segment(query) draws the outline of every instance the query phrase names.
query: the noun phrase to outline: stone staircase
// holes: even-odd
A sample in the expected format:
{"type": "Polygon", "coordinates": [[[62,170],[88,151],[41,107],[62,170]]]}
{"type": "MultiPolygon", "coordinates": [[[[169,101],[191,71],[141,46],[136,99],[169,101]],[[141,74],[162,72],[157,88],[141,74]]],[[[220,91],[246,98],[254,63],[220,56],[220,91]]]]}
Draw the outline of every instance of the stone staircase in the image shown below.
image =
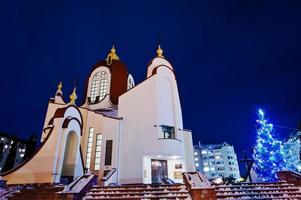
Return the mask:
{"type": "MultiPolygon", "coordinates": [[[[185,185],[145,185],[142,184],[138,185],[128,185],[107,187],[93,186],[83,199],[88,200],[116,200],[120,199],[127,200],[162,200],[160,199],[186,200],[191,199],[185,185]]],[[[214,185],[216,194],[216,198],[214,197],[205,197],[199,196],[196,200],[200,198],[206,200],[216,200],[214,199],[223,200],[239,200],[243,199],[262,200],[272,199],[291,200],[301,200],[301,188],[292,184],[282,181],[281,182],[267,183],[239,183],[228,185],[214,185]]],[[[199,188],[204,192],[205,188],[199,188]]],[[[208,191],[204,193],[208,193],[208,191]]]]}
{"type": "Polygon", "coordinates": [[[301,200],[301,188],[289,183],[283,182],[265,183],[244,183],[228,185],[215,185],[217,199],[220,200],[226,199],[229,200],[248,199],[257,200],[270,199],[293,200],[291,199],[301,200]]]}
{"type": "MultiPolygon", "coordinates": [[[[241,200],[245,199],[260,200],[274,199],[289,200],[301,200],[301,187],[284,181],[269,183],[238,183],[227,185],[212,185],[208,186],[208,183],[202,182],[199,184],[194,184],[193,187],[184,184],[166,185],[139,184],[116,186],[108,186],[104,187],[96,185],[85,191],[81,191],[84,200],[116,200],[120,199],[125,200],[186,200],[190,200],[194,198],[194,200],[241,200]]],[[[74,200],[83,199],[81,198],[67,194],[57,192],[64,190],[62,186],[46,185],[35,185],[33,186],[22,186],[22,189],[6,199],[11,200],[60,200],[67,199],[74,200]]],[[[192,175],[189,183],[196,182],[192,175]]]]}
{"type": "Polygon", "coordinates": [[[138,184],[136,185],[128,185],[109,187],[105,187],[95,186],[92,188],[90,190],[83,199],[88,200],[116,200],[120,199],[127,200],[155,200],[164,199],[183,200],[190,199],[188,192],[185,185],[180,184],[174,185],[152,185],[138,184]]]}
{"type": "Polygon", "coordinates": [[[19,189],[19,190],[6,198],[9,200],[61,200],[66,199],[55,193],[63,190],[64,187],[49,185],[39,185],[37,186],[23,186],[23,189],[19,189]]]}

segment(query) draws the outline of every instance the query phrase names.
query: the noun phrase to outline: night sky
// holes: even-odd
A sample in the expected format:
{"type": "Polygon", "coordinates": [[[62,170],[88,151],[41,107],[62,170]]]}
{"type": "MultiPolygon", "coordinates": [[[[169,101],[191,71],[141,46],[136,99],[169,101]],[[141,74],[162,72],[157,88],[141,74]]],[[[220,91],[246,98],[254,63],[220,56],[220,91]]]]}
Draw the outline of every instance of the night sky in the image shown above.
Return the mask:
{"type": "MultiPolygon", "coordinates": [[[[256,133],[255,129],[256,109],[264,108],[273,124],[295,128],[301,120],[301,61],[300,57],[301,43],[301,1],[183,1],[80,1],[12,1],[0,1],[0,50],[1,68],[0,87],[1,91],[0,106],[0,130],[26,138],[32,133],[36,133],[40,136],[49,98],[54,96],[59,80],[63,81],[63,90],[66,101],[73,88],[74,80],[78,78],[78,96],[81,103],[84,83],[93,64],[100,60],[105,59],[114,41],[119,56],[138,83],[145,79],[147,63],[155,56],[159,35],[165,56],[173,65],[178,83],[183,115],[184,127],[193,131],[194,143],[221,143],[225,141],[234,145],[239,158],[244,150],[250,151],[255,142],[256,133]]],[[[274,134],[283,138],[293,130],[278,128],[274,134]]]]}

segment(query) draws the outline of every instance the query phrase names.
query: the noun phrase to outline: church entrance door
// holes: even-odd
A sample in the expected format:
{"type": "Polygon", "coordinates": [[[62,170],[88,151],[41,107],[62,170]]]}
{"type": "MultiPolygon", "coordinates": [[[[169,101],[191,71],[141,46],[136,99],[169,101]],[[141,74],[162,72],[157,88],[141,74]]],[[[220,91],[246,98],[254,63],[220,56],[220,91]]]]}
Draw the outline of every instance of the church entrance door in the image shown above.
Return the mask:
{"type": "Polygon", "coordinates": [[[61,177],[61,183],[69,183],[73,181],[75,165],[76,162],[77,146],[78,141],[77,140],[76,134],[72,132],[70,132],[67,137],[65,150],[63,163],[61,177]]]}
{"type": "Polygon", "coordinates": [[[152,159],[151,162],[151,169],[152,183],[154,184],[158,184],[162,183],[162,179],[165,177],[168,177],[167,165],[167,161],[165,160],[156,160],[152,159]]]}

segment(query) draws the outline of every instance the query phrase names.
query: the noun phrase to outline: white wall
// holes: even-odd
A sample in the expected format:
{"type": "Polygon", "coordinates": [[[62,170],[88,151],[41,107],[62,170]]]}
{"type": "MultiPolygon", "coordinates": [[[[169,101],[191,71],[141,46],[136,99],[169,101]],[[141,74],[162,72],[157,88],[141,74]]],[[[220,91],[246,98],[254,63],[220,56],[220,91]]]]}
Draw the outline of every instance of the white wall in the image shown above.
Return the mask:
{"type": "Polygon", "coordinates": [[[186,130],[184,132],[183,130],[184,139],[183,139],[185,146],[185,152],[186,170],[188,172],[194,172],[196,171],[195,164],[194,154],[193,145],[192,136],[190,131],[186,130]]]}
{"type": "Polygon", "coordinates": [[[173,68],[169,62],[165,59],[161,57],[155,57],[150,63],[147,70],[147,78],[151,76],[152,76],[153,72],[153,71],[157,66],[162,65],[166,66],[172,70],[173,70],[173,68]]]}
{"type": "Polygon", "coordinates": [[[182,128],[183,129],[181,109],[176,80],[171,69],[165,66],[157,68],[157,73],[124,94],[119,99],[119,117],[123,118],[121,123],[122,130],[120,152],[120,175],[119,177],[120,183],[139,183],[146,181],[144,169],[148,167],[142,167],[146,164],[144,161],[145,156],[154,156],[163,155],[168,157],[175,156],[181,157],[183,159],[185,157],[185,153],[182,128]],[[177,140],[171,139],[158,139],[163,137],[160,125],[169,125],[175,127],[177,140]]]}
{"type": "MultiPolygon", "coordinates": [[[[57,183],[59,182],[63,164],[65,148],[66,139],[68,133],[73,132],[77,134],[78,142],[80,139],[80,124],[75,120],[71,120],[66,129],[62,129],[62,125],[64,120],[70,116],[66,116],[61,118],[55,118],[52,126],[53,130],[51,134],[40,150],[35,155],[35,156],[18,169],[2,177],[7,181],[8,184],[18,184],[41,183],[57,183]]],[[[83,172],[80,154],[79,147],[79,142],[77,147],[76,162],[75,177],[83,174],[83,172]]],[[[78,114],[77,110],[71,107],[66,110],[65,114],[68,113],[73,113],[72,116],[76,116],[75,110],[78,114]]]]}
{"type": "Polygon", "coordinates": [[[57,104],[49,102],[47,108],[47,112],[46,112],[44,124],[41,135],[41,142],[43,142],[43,140],[47,137],[48,133],[46,132],[45,134],[43,130],[47,127],[50,120],[54,115],[55,111],[59,108],[61,108],[67,105],[61,104],[57,104]]]}
{"type": "MultiPolygon", "coordinates": [[[[118,169],[118,164],[119,152],[118,154],[119,148],[119,133],[120,129],[119,124],[119,120],[111,118],[105,117],[103,119],[103,134],[102,141],[101,160],[101,168],[99,172],[99,177],[103,177],[103,171],[106,170],[110,170],[114,168],[118,169]],[[113,140],[113,144],[112,155],[111,165],[105,165],[106,142],[106,141],[109,140],[113,140]]],[[[116,183],[118,182],[117,180],[119,172],[117,170],[116,175],[116,179],[114,180],[113,178],[112,182],[116,183]]]]}
{"type": "Polygon", "coordinates": [[[183,182],[182,175],[181,178],[178,178],[174,177],[174,173],[177,172],[181,172],[181,173],[186,171],[185,166],[185,161],[182,159],[169,159],[167,164],[168,164],[168,177],[172,179],[174,182],[181,183],[183,182]],[[177,164],[182,164],[182,169],[176,169],[175,166],[177,164]]]}

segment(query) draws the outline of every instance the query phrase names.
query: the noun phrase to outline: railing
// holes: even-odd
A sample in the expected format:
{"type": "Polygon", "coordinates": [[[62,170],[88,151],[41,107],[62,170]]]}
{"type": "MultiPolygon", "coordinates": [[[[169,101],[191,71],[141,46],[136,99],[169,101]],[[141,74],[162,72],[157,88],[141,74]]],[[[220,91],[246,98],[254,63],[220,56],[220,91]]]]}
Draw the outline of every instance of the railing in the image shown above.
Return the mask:
{"type": "Polygon", "coordinates": [[[173,180],[167,177],[163,177],[162,179],[162,183],[168,185],[172,185],[176,184],[173,180]]]}
{"type": "Polygon", "coordinates": [[[160,140],[173,140],[177,141],[182,142],[182,140],[175,138],[157,138],[160,140]]]}
{"type": "Polygon", "coordinates": [[[109,181],[111,178],[115,173],[117,171],[116,168],[112,168],[101,180],[103,186],[106,186],[108,184],[105,182],[109,182],[109,181]]]}
{"type": "Polygon", "coordinates": [[[76,179],[71,183],[65,187],[63,191],[58,193],[58,194],[64,198],[65,197],[68,195],[73,195],[73,199],[81,199],[84,195],[87,192],[95,185],[97,184],[97,176],[93,175],[82,175],[76,179]]]}
{"type": "Polygon", "coordinates": [[[102,178],[101,181],[108,181],[111,177],[116,171],[116,168],[112,168],[107,174],[107,175],[102,178]]]}
{"type": "Polygon", "coordinates": [[[21,191],[18,189],[11,189],[9,190],[8,190],[4,192],[1,194],[0,195],[0,199],[2,200],[7,199],[8,196],[10,196],[15,193],[21,191]]]}

